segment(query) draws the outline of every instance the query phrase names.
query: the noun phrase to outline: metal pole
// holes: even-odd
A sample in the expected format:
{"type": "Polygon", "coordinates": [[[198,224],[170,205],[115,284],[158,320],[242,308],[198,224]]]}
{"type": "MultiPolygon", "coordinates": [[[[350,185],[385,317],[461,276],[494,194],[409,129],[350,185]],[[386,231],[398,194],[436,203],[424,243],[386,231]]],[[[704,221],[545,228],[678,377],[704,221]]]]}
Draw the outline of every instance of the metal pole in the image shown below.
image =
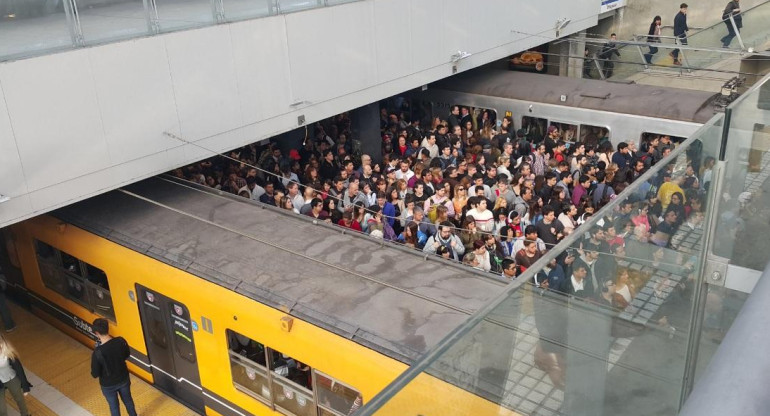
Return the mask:
{"type": "Polygon", "coordinates": [[[649,67],[647,63],[647,61],[642,50],[642,48],[641,46],[637,46],[639,52],[642,59],[643,64],[645,68],[645,69],[649,69],[649,67]]]}
{"type": "Polygon", "coordinates": [[[735,34],[738,40],[742,50],[746,50],[746,48],[741,37],[739,29],[736,24],[734,20],[734,15],[730,14],[729,18],[735,34]]]}
{"type": "Polygon", "coordinates": [[[718,160],[713,169],[714,174],[710,188],[711,197],[708,201],[706,211],[708,222],[704,228],[704,233],[702,237],[702,251],[699,257],[700,269],[696,280],[690,316],[691,317],[681,390],[679,407],[683,406],[693,387],[703,325],[708,288],[706,272],[712,268],[706,266],[713,247],[714,236],[719,219],[717,210],[719,197],[723,186],[725,167],[726,161],[718,160]]]}
{"type": "Polygon", "coordinates": [[[594,63],[597,68],[599,75],[602,80],[604,80],[606,79],[604,74],[602,66],[599,61],[598,56],[597,54],[594,54],[594,63]]]}
{"type": "MultiPolygon", "coordinates": [[[[679,51],[684,61],[684,68],[688,71],[686,72],[691,73],[691,65],[690,65],[685,53],[683,49],[679,49],[679,51]]],[[[682,44],[682,40],[681,39],[677,39],[676,43],[679,44],[677,45],[682,44]]]]}

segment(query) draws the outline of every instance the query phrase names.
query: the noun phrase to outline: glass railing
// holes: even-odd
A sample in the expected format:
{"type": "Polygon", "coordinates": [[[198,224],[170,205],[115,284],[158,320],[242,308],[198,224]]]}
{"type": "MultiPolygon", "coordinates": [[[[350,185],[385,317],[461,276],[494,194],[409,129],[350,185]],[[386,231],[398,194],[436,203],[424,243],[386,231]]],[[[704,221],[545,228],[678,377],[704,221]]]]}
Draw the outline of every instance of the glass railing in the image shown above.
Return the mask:
{"type": "MultiPolygon", "coordinates": [[[[646,55],[650,52],[649,48],[634,43],[621,45],[618,49],[622,53],[620,57],[613,57],[612,70],[607,70],[605,61],[597,60],[604,73],[606,79],[615,80],[625,80],[643,71],[651,69],[665,72],[672,71],[676,72],[713,69],[718,70],[722,68],[711,68],[727,59],[738,59],[737,53],[742,50],[760,50],[770,39],[770,31],[766,23],[770,18],[770,2],[765,2],[752,8],[745,10],[742,14],[743,27],[740,31],[740,38],[734,38],[728,48],[722,48],[722,38],[728,33],[725,22],[719,21],[706,28],[690,31],[685,48],[680,49],[679,58],[682,65],[675,65],[671,54],[676,48],[676,38],[668,31],[661,36],[661,42],[657,45],[658,51],[649,57],[651,63],[647,63],[646,55]]],[[[640,34],[633,37],[632,42],[641,43],[647,42],[647,35],[640,34]]],[[[595,64],[592,68],[593,74],[598,74],[599,70],[595,64]]],[[[597,44],[596,49],[600,50],[601,46],[597,44]]]]}
{"type": "Polygon", "coordinates": [[[455,331],[372,402],[362,415],[421,414],[425,415],[574,414],[676,415],[694,369],[688,360],[697,330],[694,309],[698,299],[704,253],[703,234],[712,195],[687,175],[687,166],[701,166],[706,158],[718,156],[723,117],[718,116],[638,180],[511,284],[503,295],[455,331]],[[698,201],[685,207],[686,195],[698,201]]]}
{"type": "Polygon", "coordinates": [[[770,260],[770,252],[763,249],[770,222],[770,193],[766,192],[770,173],[770,74],[660,162],[506,288],[506,292],[471,317],[371,401],[358,415],[494,415],[513,414],[568,415],[577,414],[674,415],[721,342],[751,290],[724,287],[714,261],[758,271],[770,260]],[[551,261],[564,266],[562,275],[551,261]],[[684,198],[687,208],[679,206],[684,198]]]}
{"type": "Polygon", "coordinates": [[[18,59],[50,53],[56,51],[186,29],[329,6],[352,2],[361,0],[65,0],[57,1],[35,0],[0,0],[0,61],[18,59]]]}

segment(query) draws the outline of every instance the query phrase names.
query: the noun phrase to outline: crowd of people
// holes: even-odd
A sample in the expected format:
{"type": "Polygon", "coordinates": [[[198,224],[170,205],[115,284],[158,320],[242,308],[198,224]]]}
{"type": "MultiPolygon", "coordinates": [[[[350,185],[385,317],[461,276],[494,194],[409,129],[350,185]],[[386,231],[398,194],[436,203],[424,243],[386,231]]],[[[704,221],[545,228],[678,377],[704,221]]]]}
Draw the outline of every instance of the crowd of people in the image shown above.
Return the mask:
{"type": "MultiPolygon", "coordinates": [[[[283,151],[275,144],[252,145],[175,170],[175,176],[364,233],[469,265],[508,281],[517,277],[562,239],[579,229],[580,225],[675,148],[678,140],[661,134],[645,137],[638,149],[634,141],[611,143],[607,137],[595,144],[565,142],[557,125],[548,127],[544,138],[522,128],[514,131],[512,118],[504,117],[499,124],[488,111],[457,106],[444,118],[434,117],[430,126],[422,127],[419,118],[411,119],[402,111],[381,110],[382,160],[377,164],[370,155],[360,153],[353,143],[350,118],[343,114],[308,127],[308,136],[300,148],[283,151]]],[[[573,293],[599,289],[579,284],[569,279],[577,264],[591,264],[591,253],[613,254],[623,249],[628,238],[666,248],[680,225],[697,226],[704,217],[702,195],[709,182],[712,159],[700,164],[700,155],[688,154],[689,163],[685,172],[674,172],[674,164],[665,167],[657,178],[647,182],[596,227],[586,231],[578,253],[560,255],[555,274],[567,277],[550,279],[552,289],[573,293]]]]}

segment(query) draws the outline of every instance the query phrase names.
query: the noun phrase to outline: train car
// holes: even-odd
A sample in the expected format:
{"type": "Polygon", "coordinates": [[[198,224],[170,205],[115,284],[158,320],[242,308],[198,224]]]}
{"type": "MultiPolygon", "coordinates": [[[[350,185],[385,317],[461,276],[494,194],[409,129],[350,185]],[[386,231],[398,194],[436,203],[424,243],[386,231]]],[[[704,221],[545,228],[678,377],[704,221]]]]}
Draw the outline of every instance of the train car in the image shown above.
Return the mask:
{"type": "Polygon", "coordinates": [[[713,116],[715,94],[702,91],[574,78],[501,70],[477,70],[471,71],[430,84],[427,89],[410,94],[413,109],[424,115],[447,117],[454,105],[475,108],[479,117],[485,109],[489,114],[489,120],[498,120],[505,116],[511,116],[516,130],[523,128],[535,137],[543,137],[548,126],[556,126],[567,143],[582,142],[594,144],[605,136],[616,144],[623,141],[639,143],[644,135],[666,135],[683,138],[688,137],[713,116]]]}
{"type": "MultiPolygon", "coordinates": [[[[464,266],[329,225],[301,216],[170,178],[153,178],[12,226],[10,234],[15,262],[20,265],[34,312],[87,345],[93,347],[92,321],[99,316],[111,320],[111,334],[125,337],[131,348],[130,370],[203,415],[347,415],[367,401],[473,312],[501,292],[504,282],[464,266]]],[[[445,392],[439,397],[456,397],[461,401],[434,403],[421,397],[408,404],[409,410],[422,409],[422,414],[507,414],[490,400],[425,375],[420,378],[421,392],[445,392]]],[[[405,414],[403,409],[393,409],[389,414],[405,414]]]]}

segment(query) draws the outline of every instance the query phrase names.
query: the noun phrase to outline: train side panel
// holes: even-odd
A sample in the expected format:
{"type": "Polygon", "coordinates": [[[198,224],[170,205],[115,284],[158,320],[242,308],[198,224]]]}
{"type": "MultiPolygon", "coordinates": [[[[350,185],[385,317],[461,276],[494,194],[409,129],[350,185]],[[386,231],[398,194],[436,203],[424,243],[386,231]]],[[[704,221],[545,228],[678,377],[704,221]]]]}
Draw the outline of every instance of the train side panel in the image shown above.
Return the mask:
{"type": "MultiPolygon", "coordinates": [[[[361,394],[365,403],[406,369],[406,365],[382,354],[319,327],[290,316],[286,312],[267,306],[196,276],[49,216],[43,216],[14,226],[26,287],[32,295],[71,315],[73,319],[87,323],[99,316],[43,285],[35,252],[34,239],[45,242],[103,270],[108,276],[117,323],[111,329],[112,334],[124,337],[143,363],[131,366],[132,372],[153,383],[137,302],[136,283],[171,297],[186,305],[194,322],[210,321],[211,332],[197,329],[194,333],[197,362],[206,405],[206,414],[227,416],[240,414],[277,415],[282,414],[235,388],[231,372],[226,331],[231,329],[292,357],[357,389],[361,394]],[[281,321],[287,317],[293,322],[289,331],[281,321]]],[[[383,415],[403,415],[407,411],[426,415],[484,415],[513,414],[486,400],[428,375],[422,375],[395,402],[382,410],[383,415]]],[[[39,308],[40,314],[66,332],[90,347],[94,345],[84,326],[78,328],[62,319],[51,319],[52,308],[39,308]]]]}
{"type": "Polygon", "coordinates": [[[579,108],[512,99],[436,89],[430,89],[412,96],[417,99],[442,104],[434,109],[434,116],[447,117],[451,105],[457,105],[496,110],[497,118],[502,118],[509,110],[512,114],[515,129],[522,128],[522,116],[542,118],[550,121],[589,125],[609,128],[611,140],[615,145],[622,141],[628,142],[633,141],[639,144],[642,133],[666,134],[679,137],[690,137],[702,124],[670,119],[660,119],[642,116],[579,108]]]}

